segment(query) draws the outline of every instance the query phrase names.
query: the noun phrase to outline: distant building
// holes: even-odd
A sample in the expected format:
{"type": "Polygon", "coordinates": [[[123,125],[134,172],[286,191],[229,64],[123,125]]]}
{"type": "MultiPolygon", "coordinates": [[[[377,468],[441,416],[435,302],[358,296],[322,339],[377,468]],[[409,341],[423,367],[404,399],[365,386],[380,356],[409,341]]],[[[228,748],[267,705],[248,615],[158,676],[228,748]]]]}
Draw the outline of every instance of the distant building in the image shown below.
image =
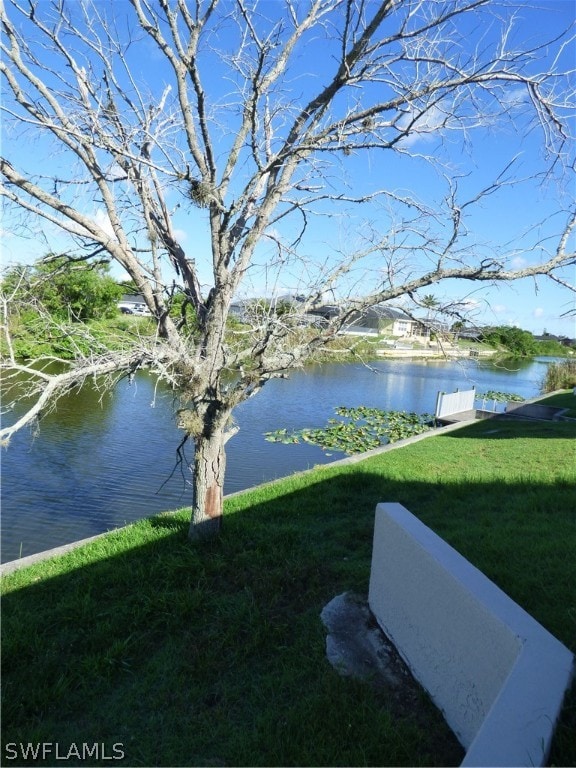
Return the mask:
{"type": "MultiPolygon", "coordinates": [[[[341,333],[357,335],[388,335],[400,338],[411,337],[421,335],[423,328],[420,322],[412,318],[401,309],[385,306],[380,304],[361,312],[354,313],[349,323],[343,326],[341,333]]],[[[321,316],[328,320],[339,314],[340,308],[336,305],[323,305],[312,310],[312,314],[321,316]]]]}
{"type": "Polygon", "coordinates": [[[239,322],[247,322],[248,318],[248,302],[239,300],[231,304],[229,310],[229,316],[233,318],[239,322]]]}
{"type": "MultiPolygon", "coordinates": [[[[397,338],[409,338],[427,335],[427,326],[425,320],[420,321],[411,317],[401,309],[380,304],[363,311],[352,312],[349,319],[343,326],[340,333],[350,335],[375,336],[385,335],[397,338]]],[[[327,323],[340,315],[343,309],[337,303],[318,305],[311,308],[309,312],[298,317],[299,323],[313,325],[321,325],[327,323]]],[[[257,317],[257,308],[259,300],[265,306],[271,300],[261,299],[251,299],[246,301],[239,300],[232,303],[230,307],[230,316],[241,322],[249,323],[257,317]]],[[[297,312],[297,305],[304,300],[302,296],[283,296],[276,299],[276,305],[280,307],[291,303],[297,312]]]]}
{"type": "Polygon", "coordinates": [[[565,346],[570,347],[576,347],[576,339],[571,338],[563,336],[554,335],[546,332],[541,335],[534,335],[535,340],[540,341],[556,341],[565,346]]]}
{"type": "Polygon", "coordinates": [[[482,335],[483,332],[481,328],[468,328],[464,327],[457,331],[458,338],[468,341],[479,342],[481,341],[482,335]]]}

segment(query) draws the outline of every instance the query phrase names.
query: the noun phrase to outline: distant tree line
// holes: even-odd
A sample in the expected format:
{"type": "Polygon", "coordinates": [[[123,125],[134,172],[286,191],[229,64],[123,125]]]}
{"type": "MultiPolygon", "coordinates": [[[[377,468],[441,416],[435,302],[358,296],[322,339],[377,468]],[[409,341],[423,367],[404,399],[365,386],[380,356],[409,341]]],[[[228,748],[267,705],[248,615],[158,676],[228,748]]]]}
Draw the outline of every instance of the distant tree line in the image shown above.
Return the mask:
{"type": "Polygon", "coordinates": [[[23,361],[42,354],[74,361],[101,346],[116,346],[105,326],[119,317],[118,303],[127,287],[118,283],[109,273],[108,262],[89,263],[79,260],[71,264],[68,255],[49,254],[31,265],[16,265],[6,270],[0,283],[0,300],[2,312],[2,324],[9,330],[0,343],[2,354],[10,353],[23,361]],[[10,337],[11,350],[6,349],[10,337]]]}
{"type": "Polygon", "coordinates": [[[9,269],[2,281],[2,294],[8,298],[13,312],[20,313],[24,310],[35,312],[43,311],[59,321],[79,322],[110,317],[117,314],[117,304],[124,292],[123,287],[110,276],[108,262],[88,263],[80,261],[70,266],[69,258],[65,255],[50,254],[31,265],[19,265],[9,269]]]}
{"type": "Polygon", "coordinates": [[[566,354],[566,347],[556,339],[545,340],[537,339],[531,332],[510,326],[500,326],[482,329],[480,339],[495,348],[504,349],[512,355],[519,357],[531,357],[535,355],[559,355],[566,354]]]}
{"type": "MultiPolygon", "coordinates": [[[[1,294],[4,301],[7,321],[19,327],[20,333],[15,336],[22,357],[28,357],[31,347],[31,334],[40,343],[53,343],[55,338],[54,329],[55,325],[74,324],[118,318],[118,303],[124,294],[138,293],[133,282],[118,282],[109,274],[109,264],[105,261],[88,263],[81,260],[71,265],[69,255],[51,253],[31,265],[18,265],[7,269],[1,283],[1,294]]],[[[508,325],[479,329],[478,338],[493,347],[519,357],[529,357],[539,354],[559,355],[566,354],[566,348],[555,338],[545,341],[536,338],[528,331],[508,325]]],[[[181,288],[175,286],[168,303],[171,316],[177,321],[184,322],[192,333],[195,328],[194,311],[181,288]]],[[[272,302],[265,299],[255,299],[246,306],[252,314],[270,315],[280,318],[291,309],[288,301],[272,302]]],[[[463,323],[455,323],[451,331],[457,333],[463,328],[463,323]]],[[[58,341],[55,345],[62,354],[62,345],[58,341]]]]}

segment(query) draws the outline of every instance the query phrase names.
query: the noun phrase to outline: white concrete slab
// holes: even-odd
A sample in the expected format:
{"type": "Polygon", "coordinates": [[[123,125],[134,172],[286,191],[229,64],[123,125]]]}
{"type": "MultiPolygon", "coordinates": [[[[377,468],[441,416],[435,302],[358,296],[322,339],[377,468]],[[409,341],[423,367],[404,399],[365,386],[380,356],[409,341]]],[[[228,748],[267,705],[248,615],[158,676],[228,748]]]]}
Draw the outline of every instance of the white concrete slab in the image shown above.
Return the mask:
{"type": "Polygon", "coordinates": [[[401,505],[391,503],[377,505],[369,595],[370,607],[381,627],[390,638],[416,678],[424,686],[467,752],[463,766],[543,766],[548,755],[556,721],[573,672],[574,658],[570,651],[475,567],[401,505]]]}

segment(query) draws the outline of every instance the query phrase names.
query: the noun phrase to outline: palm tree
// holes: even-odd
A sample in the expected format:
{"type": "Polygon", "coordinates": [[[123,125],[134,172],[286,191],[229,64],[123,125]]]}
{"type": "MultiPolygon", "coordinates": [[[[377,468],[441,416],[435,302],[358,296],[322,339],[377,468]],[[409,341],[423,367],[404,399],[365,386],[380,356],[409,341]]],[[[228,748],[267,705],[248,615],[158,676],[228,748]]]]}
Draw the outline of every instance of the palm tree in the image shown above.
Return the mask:
{"type": "Polygon", "coordinates": [[[440,302],[435,296],[431,294],[426,294],[420,301],[420,305],[428,310],[427,315],[426,330],[426,334],[430,339],[431,333],[431,327],[432,311],[436,309],[440,306],[440,302]]]}
{"type": "Polygon", "coordinates": [[[455,321],[451,327],[451,331],[454,335],[454,341],[456,342],[458,341],[460,332],[464,329],[464,325],[463,321],[455,321]]]}

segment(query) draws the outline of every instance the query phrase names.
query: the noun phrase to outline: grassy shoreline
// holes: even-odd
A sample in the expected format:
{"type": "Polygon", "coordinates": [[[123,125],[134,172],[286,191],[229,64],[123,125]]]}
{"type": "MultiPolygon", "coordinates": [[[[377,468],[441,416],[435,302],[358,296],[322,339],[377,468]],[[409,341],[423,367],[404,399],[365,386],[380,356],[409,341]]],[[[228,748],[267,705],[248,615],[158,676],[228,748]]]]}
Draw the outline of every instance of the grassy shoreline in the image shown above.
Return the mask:
{"type": "MultiPolygon", "coordinates": [[[[328,465],[227,498],[224,531],[219,540],[202,546],[187,543],[188,511],[147,519],[106,535],[90,545],[3,577],[4,742],[123,742],[128,765],[448,765],[445,742],[436,740],[409,712],[392,716],[391,703],[365,685],[338,678],[325,660],[320,610],[333,596],[347,590],[367,592],[374,508],[377,501],[399,501],[460,551],[574,652],[576,648],[576,480],[574,466],[574,423],[485,421],[341,466],[328,465]]],[[[576,693],[573,686],[553,747],[552,764],[576,765],[576,751],[571,738],[576,721],[576,693]]],[[[13,764],[43,764],[43,760],[9,761],[13,764]]]]}
{"type": "MultiPolygon", "coordinates": [[[[81,323],[57,323],[52,327],[46,326],[45,320],[29,319],[25,322],[16,322],[12,330],[14,347],[18,359],[29,360],[46,355],[55,355],[62,359],[73,360],[78,348],[88,351],[95,346],[114,350],[123,348],[132,341],[135,335],[154,336],[156,327],[150,317],[118,314],[113,317],[88,320],[81,323]]],[[[462,339],[439,342],[420,337],[402,339],[388,335],[367,335],[341,334],[311,356],[309,363],[344,362],[362,360],[425,358],[454,359],[478,356],[497,359],[526,358],[525,354],[517,354],[503,346],[495,346],[484,341],[469,341],[462,339]],[[394,344],[410,344],[410,349],[394,348],[394,344]]],[[[557,342],[539,342],[531,356],[546,355],[570,358],[575,352],[557,342]]],[[[239,325],[232,321],[227,329],[231,335],[239,325]]],[[[300,334],[311,336],[314,332],[302,327],[300,334]]],[[[5,342],[0,339],[0,351],[6,354],[5,342]]]]}

